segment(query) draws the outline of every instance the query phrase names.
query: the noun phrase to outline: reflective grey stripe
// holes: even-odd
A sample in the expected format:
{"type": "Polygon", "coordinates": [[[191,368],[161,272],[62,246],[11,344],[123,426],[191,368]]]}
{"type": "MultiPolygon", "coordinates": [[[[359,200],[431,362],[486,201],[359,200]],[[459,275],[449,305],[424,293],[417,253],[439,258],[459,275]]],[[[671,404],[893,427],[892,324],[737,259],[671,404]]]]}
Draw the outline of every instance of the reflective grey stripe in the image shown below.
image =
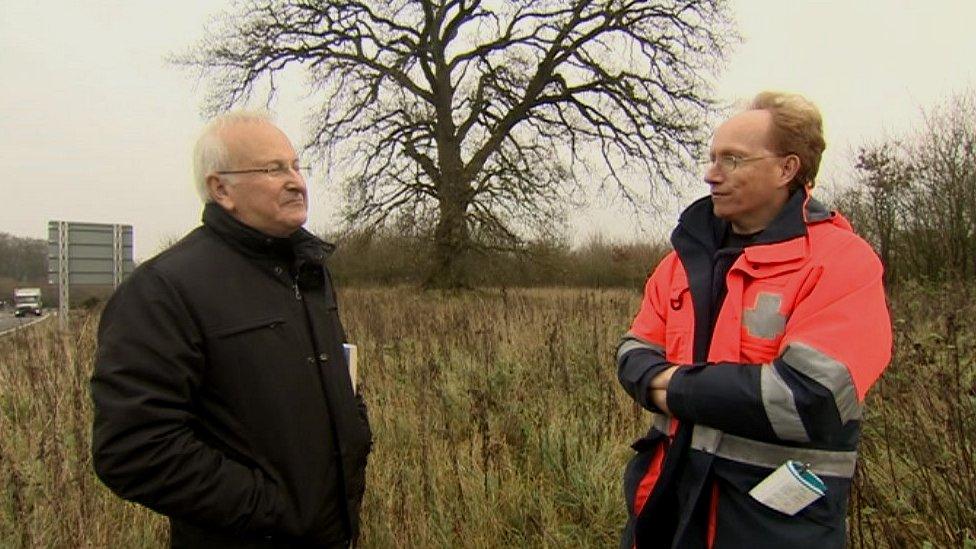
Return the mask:
{"type": "Polygon", "coordinates": [[[756,299],[755,307],[744,309],[742,323],[753,337],[769,340],[774,340],[784,333],[787,317],[779,312],[782,301],[782,295],[766,292],[758,292],[756,299]]]}
{"type": "Polygon", "coordinates": [[[691,443],[691,448],[733,461],[773,469],[778,467],[788,460],[794,460],[810,464],[812,471],[819,475],[846,478],[853,478],[857,455],[856,451],[837,451],[796,448],[762,442],[735,436],[703,425],[694,425],[691,443]]]}
{"type": "Polygon", "coordinates": [[[618,347],[616,356],[618,363],[625,353],[637,349],[645,349],[657,352],[663,356],[666,353],[663,347],[648,342],[628,332],[622,339],[618,347]]]}
{"type": "Polygon", "coordinates": [[[652,413],[652,424],[654,428],[661,432],[665,434],[670,434],[670,429],[671,417],[664,414],[652,413]]]}
{"type": "Polygon", "coordinates": [[[720,446],[725,434],[720,430],[705,426],[696,424],[693,429],[692,439],[690,444],[691,448],[697,450],[712,454],[715,454],[720,446]]]}
{"type": "Polygon", "coordinates": [[[786,440],[802,442],[808,442],[810,439],[796,406],[794,395],[785,381],[776,370],[775,364],[763,364],[761,368],[760,380],[761,396],[766,415],[777,437],[786,440]]]}
{"type": "Polygon", "coordinates": [[[859,401],[851,375],[846,366],[812,347],[796,341],[790,343],[781,358],[793,368],[814,380],[830,390],[834,398],[842,423],[862,418],[863,407],[859,401]]]}

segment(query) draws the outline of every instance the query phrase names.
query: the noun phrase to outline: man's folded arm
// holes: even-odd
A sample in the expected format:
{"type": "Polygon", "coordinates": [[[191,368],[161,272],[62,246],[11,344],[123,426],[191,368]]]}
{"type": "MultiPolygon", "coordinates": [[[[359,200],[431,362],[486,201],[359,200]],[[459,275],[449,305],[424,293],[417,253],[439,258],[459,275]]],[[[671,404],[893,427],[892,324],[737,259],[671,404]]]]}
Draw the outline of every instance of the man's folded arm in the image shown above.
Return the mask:
{"type": "Polygon", "coordinates": [[[658,413],[663,412],[651,400],[650,395],[651,381],[660,373],[672,365],[666,361],[662,347],[646,341],[632,333],[628,332],[621,340],[617,348],[617,369],[618,379],[625,391],[639,404],[646,409],[658,413]]]}
{"type": "Polygon", "coordinates": [[[771,363],[762,365],[725,363],[677,368],[667,388],[667,406],[675,417],[716,428],[729,433],[750,438],[799,442],[831,442],[849,421],[860,419],[863,399],[869,388],[880,375],[890,358],[891,340],[890,322],[881,282],[882,268],[870,249],[847,246],[852,256],[841,261],[848,267],[845,271],[822,272],[791,316],[780,344],[781,352],[771,363]]]}
{"type": "Polygon", "coordinates": [[[667,389],[667,405],[670,413],[679,419],[715,428],[734,435],[760,440],[802,442],[831,440],[849,420],[859,418],[860,404],[856,401],[844,401],[838,407],[838,396],[853,394],[849,375],[846,382],[838,378],[838,385],[828,386],[808,377],[781,357],[767,365],[727,363],[681,367],[674,372],[667,389]]]}

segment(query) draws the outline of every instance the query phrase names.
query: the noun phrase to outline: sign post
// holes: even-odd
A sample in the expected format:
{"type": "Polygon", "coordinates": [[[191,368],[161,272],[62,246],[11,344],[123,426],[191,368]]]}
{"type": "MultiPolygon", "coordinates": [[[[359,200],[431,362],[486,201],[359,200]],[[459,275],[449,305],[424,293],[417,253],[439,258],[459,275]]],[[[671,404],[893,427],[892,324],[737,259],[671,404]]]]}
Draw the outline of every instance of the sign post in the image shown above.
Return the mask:
{"type": "Polygon", "coordinates": [[[48,263],[49,283],[58,283],[59,301],[59,317],[62,328],[66,327],[70,300],[70,287],[80,285],[117,287],[133,270],[133,230],[131,225],[49,221],[48,226],[48,263]]]}

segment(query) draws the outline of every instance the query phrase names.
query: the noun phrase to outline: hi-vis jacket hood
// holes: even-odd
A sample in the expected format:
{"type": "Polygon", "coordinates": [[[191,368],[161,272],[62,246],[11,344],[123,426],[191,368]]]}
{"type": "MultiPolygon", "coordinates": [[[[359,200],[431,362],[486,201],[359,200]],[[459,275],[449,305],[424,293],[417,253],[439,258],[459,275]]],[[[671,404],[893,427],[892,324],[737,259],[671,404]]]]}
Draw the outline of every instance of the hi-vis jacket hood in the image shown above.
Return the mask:
{"type": "Polygon", "coordinates": [[[652,430],[634,445],[638,452],[628,469],[626,487],[632,520],[623,545],[688,547],[709,546],[718,539],[721,546],[832,546],[843,543],[846,500],[855,464],[863,398],[890,360],[891,330],[882,284],[882,265],[868,244],[854,234],[849,223],[801,191],[794,193],[776,219],[744,250],[721,249],[728,223],[715,217],[708,196],[686,209],[671,239],[675,250],[661,262],[647,281],[640,311],[618,349],[618,374],[623,387],[644,407],[654,412],[652,430]],[[810,522],[783,515],[779,525],[774,512],[753,501],[746,493],[780,464],[791,459],[804,461],[828,483],[828,495],[801,512],[810,522]],[[649,400],[649,381],[671,364],[682,365],[670,380],[667,402],[673,416],[661,415],[649,400]],[[753,539],[760,532],[725,522],[733,517],[763,524],[764,541],[753,539]],[[734,261],[720,270],[721,258],[731,253],[734,261]],[[701,511],[702,500],[709,501],[708,513],[701,511]]]}

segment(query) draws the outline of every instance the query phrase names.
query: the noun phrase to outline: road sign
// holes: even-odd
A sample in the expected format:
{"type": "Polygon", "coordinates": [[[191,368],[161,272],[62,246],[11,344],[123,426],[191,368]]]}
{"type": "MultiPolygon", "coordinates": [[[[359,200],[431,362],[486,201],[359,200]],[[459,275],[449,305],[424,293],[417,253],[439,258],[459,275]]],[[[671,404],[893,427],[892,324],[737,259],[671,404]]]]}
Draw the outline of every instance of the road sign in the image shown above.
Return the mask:
{"type": "Polygon", "coordinates": [[[131,225],[85,223],[54,221],[48,223],[49,245],[48,261],[49,283],[59,284],[63,266],[67,272],[67,280],[70,285],[111,285],[115,286],[133,270],[133,233],[131,225]]]}
{"type": "Polygon", "coordinates": [[[62,323],[67,317],[70,285],[101,285],[117,287],[134,269],[133,254],[133,230],[131,225],[48,221],[48,265],[49,283],[59,285],[59,301],[62,323]]]}

